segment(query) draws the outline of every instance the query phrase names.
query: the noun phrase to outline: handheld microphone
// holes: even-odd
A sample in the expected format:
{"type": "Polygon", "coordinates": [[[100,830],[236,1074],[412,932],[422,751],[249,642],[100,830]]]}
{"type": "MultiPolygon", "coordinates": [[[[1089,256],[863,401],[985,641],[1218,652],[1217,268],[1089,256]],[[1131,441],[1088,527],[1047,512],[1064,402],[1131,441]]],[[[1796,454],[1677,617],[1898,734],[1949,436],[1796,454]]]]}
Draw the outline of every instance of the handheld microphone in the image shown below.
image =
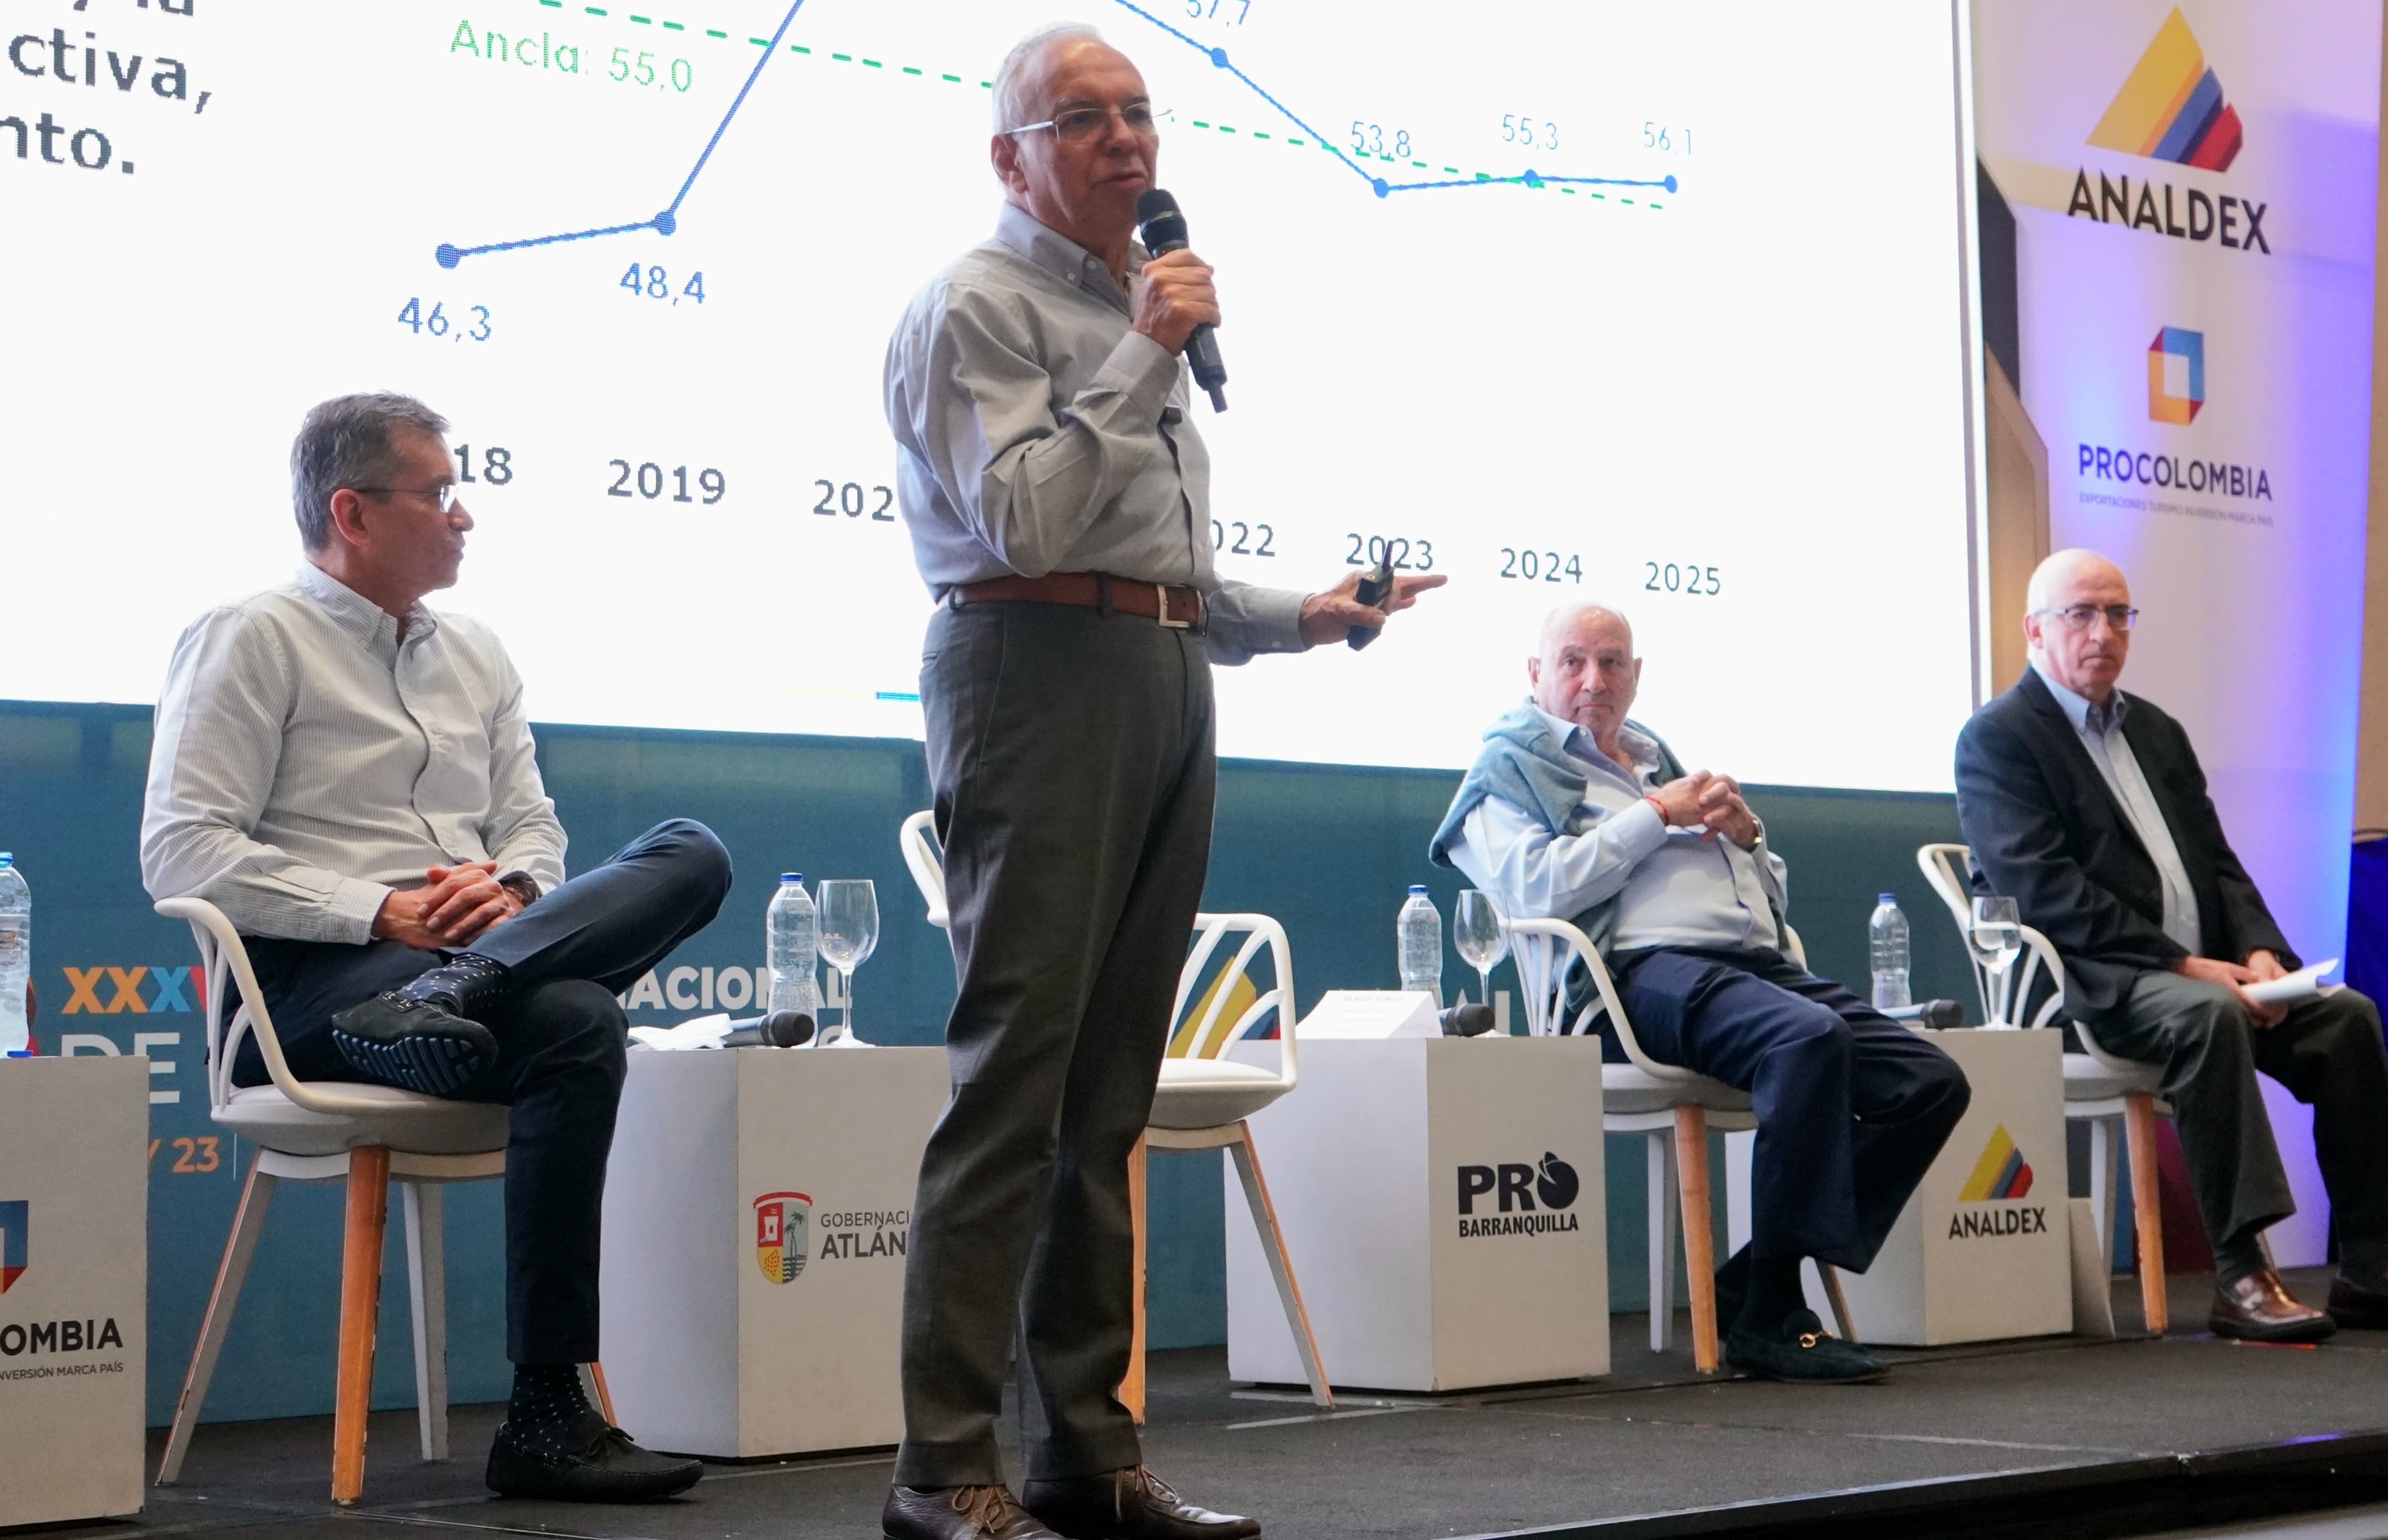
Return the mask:
{"type": "MultiPolygon", "coordinates": [[[[1188,248],[1187,223],[1173,195],[1160,188],[1149,188],[1138,196],[1137,207],[1140,240],[1154,257],[1188,248]]],[[[1226,375],[1212,325],[1204,324],[1194,328],[1183,350],[1197,383],[1208,393],[1215,412],[1227,410],[1223,389],[1226,375]]]]}
{"type": "Polygon", "coordinates": [[[791,1048],[802,1046],[814,1037],[814,1022],[809,1014],[789,1011],[781,1011],[749,1018],[733,1020],[722,1044],[726,1048],[758,1046],[791,1048]]]}

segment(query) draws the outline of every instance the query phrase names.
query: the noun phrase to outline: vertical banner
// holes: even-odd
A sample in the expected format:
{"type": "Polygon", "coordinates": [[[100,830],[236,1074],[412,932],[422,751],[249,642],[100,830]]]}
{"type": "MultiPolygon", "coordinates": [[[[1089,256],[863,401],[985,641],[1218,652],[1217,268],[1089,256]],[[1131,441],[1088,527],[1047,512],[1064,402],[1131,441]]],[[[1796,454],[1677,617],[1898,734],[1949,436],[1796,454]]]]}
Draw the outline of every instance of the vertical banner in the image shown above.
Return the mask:
{"type": "MultiPolygon", "coordinates": [[[[2310,960],[2338,955],[2344,947],[2361,649],[2382,15],[2378,0],[1999,0],[1973,11],[1976,129],[1987,198],[2003,198],[2016,231],[2012,296],[1985,293],[1985,312],[2011,303],[2019,395],[2047,450],[2049,547],[2091,546],[2124,567],[2141,615],[2123,684],[2178,716],[2192,735],[2229,836],[2295,948],[2310,960]]],[[[2328,1216],[2305,1111],[2267,1082],[2277,1130],[2301,1210],[2271,1238],[2282,1264],[2321,1259],[2328,1216]]],[[[1991,628],[2017,628],[2019,615],[1996,614],[1991,628]]]]}

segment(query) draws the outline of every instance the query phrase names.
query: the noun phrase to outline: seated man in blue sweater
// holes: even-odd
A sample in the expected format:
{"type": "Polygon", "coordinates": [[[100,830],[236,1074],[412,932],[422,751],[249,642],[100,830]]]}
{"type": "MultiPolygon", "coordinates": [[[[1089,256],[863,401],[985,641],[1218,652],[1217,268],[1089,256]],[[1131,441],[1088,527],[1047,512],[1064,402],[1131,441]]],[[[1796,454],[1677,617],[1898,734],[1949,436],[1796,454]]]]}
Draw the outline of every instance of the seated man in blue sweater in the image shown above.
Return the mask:
{"type": "Polygon", "coordinates": [[[1752,1241],[1719,1270],[1718,1301],[1728,1364],[1772,1379],[1839,1381],[1879,1378],[1883,1368],[1859,1345],[1833,1340],[1804,1305],[1798,1272],[1802,1256],[1862,1272],[1968,1104],[1970,1090],[1960,1068],[1935,1046],[1784,956],[1786,870],[1731,777],[1684,770],[1662,740],[1628,718],[1643,669],[1626,617],[1607,606],[1575,604],[1552,612],[1527,670],[1533,696],[1497,720],[1429,847],[1433,859],[1458,867],[1510,916],[1571,919],[1603,953],[1644,1052],[1750,1092],[1759,1124],[1752,1167],[1752,1241]]]}

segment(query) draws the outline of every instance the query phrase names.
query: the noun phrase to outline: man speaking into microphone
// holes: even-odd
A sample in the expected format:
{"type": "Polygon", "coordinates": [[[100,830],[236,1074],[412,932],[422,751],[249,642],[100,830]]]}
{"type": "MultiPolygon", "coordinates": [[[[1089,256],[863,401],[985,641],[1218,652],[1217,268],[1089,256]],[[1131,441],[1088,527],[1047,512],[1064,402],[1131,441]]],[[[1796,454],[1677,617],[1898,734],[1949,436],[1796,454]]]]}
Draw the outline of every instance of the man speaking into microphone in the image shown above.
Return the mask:
{"type": "Polygon", "coordinates": [[[1221,582],[1213,570],[1207,460],[1179,356],[1197,329],[1222,320],[1211,268],[1187,248],[1149,259],[1136,240],[1137,199],[1155,185],[1158,124],[1140,74],[1090,28],[1065,24],[1024,38],[997,71],[990,158],[1008,197],[994,234],[927,284],[900,322],[886,356],[886,413],[898,446],[900,503],[922,576],[940,603],[925,636],[921,689],[959,989],[947,1031],[954,1092],[924,1153],[908,1254],[902,1358],[907,1432],[882,1522],[888,1540],[1144,1540],[1257,1536],[1259,1525],[1188,1506],[1142,1466],[1135,1424],[1113,1393],[1129,1367],[1132,1303],[1128,1157],[1147,1121],[1209,853],[1215,775],[1211,664],[1327,643],[1378,628],[1442,577],[1403,578],[1373,606],[1358,600],[1359,574],[1313,595],[1221,582]],[[1025,1507],[1006,1488],[994,1432],[1015,1333],[1019,1339],[1025,1507]]]}

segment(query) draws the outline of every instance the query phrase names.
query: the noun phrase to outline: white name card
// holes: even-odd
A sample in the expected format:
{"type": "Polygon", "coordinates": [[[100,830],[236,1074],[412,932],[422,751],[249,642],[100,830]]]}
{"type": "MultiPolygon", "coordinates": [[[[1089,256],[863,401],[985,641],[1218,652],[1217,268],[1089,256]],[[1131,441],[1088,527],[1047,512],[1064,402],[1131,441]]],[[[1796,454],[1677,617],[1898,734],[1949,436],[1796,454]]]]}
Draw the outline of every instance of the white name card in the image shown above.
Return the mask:
{"type": "Polygon", "coordinates": [[[1432,1037],[1442,1036],[1435,998],[1422,991],[1330,990],[1323,996],[1311,1014],[1297,1024],[1299,1038],[1380,1039],[1397,1037],[1432,1037]]]}

